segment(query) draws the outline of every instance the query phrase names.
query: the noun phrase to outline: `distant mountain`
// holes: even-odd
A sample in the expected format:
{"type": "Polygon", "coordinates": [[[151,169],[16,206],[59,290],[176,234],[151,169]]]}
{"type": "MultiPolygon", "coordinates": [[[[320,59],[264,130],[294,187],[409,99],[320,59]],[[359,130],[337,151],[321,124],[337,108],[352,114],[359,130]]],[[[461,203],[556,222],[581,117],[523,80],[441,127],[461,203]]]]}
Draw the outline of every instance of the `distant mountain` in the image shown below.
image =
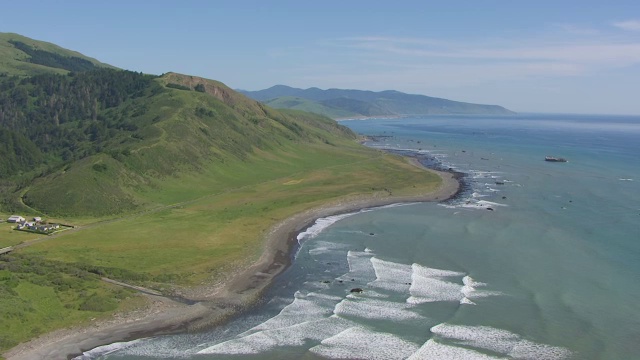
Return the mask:
{"type": "Polygon", "coordinates": [[[15,33],[0,33],[0,75],[8,75],[29,76],[54,73],[59,74],[65,74],[71,71],[75,72],[84,71],[100,68],[114,68],[113,66],[99,62],[98,60],[88,57],[78,52],[68,50],[51,43],[35,40],[29,38],[15,33]]]}
{"type": "Polygon", "coordinates": [[[408,94],[392,90],[379,92],[356,90],[332,89],[324,90],[317,88],[300,89],[281,85],[277,85],[268,89],[256,91],[237,90],[249,97],[276,108],[289,108],[318,113],[334,118],[355,117],[384,116],[434,114],[513,114],[513,112],[498,105],[486,105],[461,102],[422,95],[408,94]]]}

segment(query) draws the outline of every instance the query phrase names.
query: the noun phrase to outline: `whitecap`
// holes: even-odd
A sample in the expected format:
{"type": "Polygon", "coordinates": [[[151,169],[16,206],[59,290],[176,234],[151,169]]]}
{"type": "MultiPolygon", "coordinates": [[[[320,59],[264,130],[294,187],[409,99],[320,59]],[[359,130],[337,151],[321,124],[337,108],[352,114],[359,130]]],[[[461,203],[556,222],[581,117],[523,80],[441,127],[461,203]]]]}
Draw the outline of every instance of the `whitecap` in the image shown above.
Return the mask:
{"type": "Polygon", "coordinates": [[[358,212],[353,212],[351,213],[341,214],[317,219],[314,224],[306,229],[305,231],[301,232],[297,235],[297,239],[300,243],[303,239],[313,238],[320,234],[323,230],[341,220],[351,216],[358,212]]]}
{"type": "Polygon", "coordinates": [[[484,360],[505,359],[503,358],[490,356],[474,350],[448,345],[440,343],[431,339],[430,339],[412,355],[407,360],[421,360],[425,359],[444,360],[484,360]]]}
{"type": "Polygon", "coordinates": [[[383,260],[373,257],[370,260],[375,272],[376,280],[367,284],[369,286],[375,288],[383,289],[400,293],[406,293],[410,288],[412,269],[410,265],[402,264],[383,260]]]}
{"type": "Polygon", "coordinates": [[[125,349],[129,347],[137,344],[145,339],[138,339],[133,341],[125,342],[118,342],[102,346],[100,346],[85,352],[81,355],[72,359],[74,360],[87,360],[94,359],[101,356],[107,355],[111,353],[125,349]]]}
{"type": "Polygon", "coordinates": [[[351,318],[358,318],[376,320],[388,320],[398,322],[402,321],[417,320],[424,321],[426,318],[410,310],[412,307],[406,304],[389,301],[359,297],[350,297],[335,305],[334,313],[339,316],[351,318]]]}
{"type": "Polygon", "coordinates": [[[439,278],[454,277],[460,277],[465,276],[464,272],[453,271],[427,267],[416,263],[412,264],[412,270],[416,275],[426,277],[435,277],[439,278]]]}
{"type": "Polygon", "coordinates": [[[431,328],[431,332],[440,338],[446,339],[461,345],[487,350],[508,356],[514,359],[549,360],[554,360],[563,359],[571,355],[571,352],[564,348],[541,344],[522,339],[519,335],[506,330],[483,326],[450,325],[442,323],[431,328]]]}
{"type": "Polygon", "coordinates": [[[477,304],[466,297],[465,297],[461,299],[460,302],[461,305],[477,305],[477,304]]]}
{"type": "Polygon", "coordinates": [[[334,336],[322,341],[321,344],[311,348],[310,352],[327,358],[338,359],[349,359],[355,356],[359,359],[385,360],[388,359],[405,359],[418,350],[418,346],[391,334],[376,332],[360,327],[352,327],[334,336]]]}
{"type": "Polygon", "coordinates": [[[261,331],[247,335],[241,335],[236,338],[211,346],[198,352],[198,354],[225,354],[229,355],[238,354],[259,354],[283,346],[302,346],[307,345],[309,341],[318,342],[336,335],[348,328],[353,327],[354,323],[348,320],[335,316],[306,322],[283,328],[261,331]]]}
{"type": "Polygon", "coordinates": [[[348,251],[347,256],[347,260],[349,268],[349,272],[337,278],[337,280],[348,281],[355,280],[368,282],[374,280],[376,275],[372,264],[370,258],[375,255],[371,252],[348,251]]]}
{"type": "Polygon", "coordinates": [[[332,315],[334,305],[343,299],[340,297],[317,293],[310,293],[305,295],[298,291],[295,293],[293,302],[282,309],[279,314],[256,326],[241,335],[243,335],[262,330],[275,329],[287,327],[297,324],[315,320],[332,315]]]}
{"type": "Polygon", "coordinates": [[[414,274],[411,281],[410,294],[411,295],[406,301],[411,304],[418,304],[431,302],[450,301],[454,301],[459,302],[464,297],[461,291],[463,287],[462,285],[451,282],[445,281],[435,278],[421,276],[414,274]]]}

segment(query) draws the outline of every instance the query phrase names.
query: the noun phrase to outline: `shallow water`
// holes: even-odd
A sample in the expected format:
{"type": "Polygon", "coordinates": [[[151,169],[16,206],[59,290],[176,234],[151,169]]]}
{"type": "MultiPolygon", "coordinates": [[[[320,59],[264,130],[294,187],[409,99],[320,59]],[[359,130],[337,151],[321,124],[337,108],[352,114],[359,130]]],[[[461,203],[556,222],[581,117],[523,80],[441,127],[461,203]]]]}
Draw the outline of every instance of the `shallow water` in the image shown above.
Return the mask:
{"type": "Polygon", "coordinates": [[[385,135],[368,144],[380,148],[407,149],[437,158],[443,165],[465,173],[471,189],[460,198],[445,204],[426,203],[387,207],[325,219],[299,237],[301,244],[294,265],[277,279],[264,304],[227,325],[205,333],[165,336],[102,348],[86,354],[85,358],[132,359],[162,358],[281,359],[350,358],[383,359],[634,359],[640,351],[640,284],[640,117],[545,115],[520,115],[505,117],[454,116],[350,121],[342,122],[361,134],[385,135]],[[543,162],[545,155],[568,157],[569,163],[543,162]]]}

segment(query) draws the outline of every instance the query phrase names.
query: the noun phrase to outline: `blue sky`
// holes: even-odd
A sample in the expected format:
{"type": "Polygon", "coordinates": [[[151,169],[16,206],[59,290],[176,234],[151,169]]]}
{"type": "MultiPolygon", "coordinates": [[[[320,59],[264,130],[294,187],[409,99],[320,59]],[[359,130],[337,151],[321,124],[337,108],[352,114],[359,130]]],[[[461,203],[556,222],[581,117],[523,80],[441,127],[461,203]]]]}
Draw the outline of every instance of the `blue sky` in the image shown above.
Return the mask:
{"type": "Polygon", "coordinates": [[[522,112],[600,113],[605,114],[640,114],[640,1],[396,1],[231,1],[62,1],[0,0],[1,18],[0,31],[17,33],[40,40],[49,41],[122,68],[156,74],[173,71],[219,80],[234,88],[257,90],[280,84],[297,87],[344,88],[380,91],[388,89],[471,102],[497,104],[522,112]]]}

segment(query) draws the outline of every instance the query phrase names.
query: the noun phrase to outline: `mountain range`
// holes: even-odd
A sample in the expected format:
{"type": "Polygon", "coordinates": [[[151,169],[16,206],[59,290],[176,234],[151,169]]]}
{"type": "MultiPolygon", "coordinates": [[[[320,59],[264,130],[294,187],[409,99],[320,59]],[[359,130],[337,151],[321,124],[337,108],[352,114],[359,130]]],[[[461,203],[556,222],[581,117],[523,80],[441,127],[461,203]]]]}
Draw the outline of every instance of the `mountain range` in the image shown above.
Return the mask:
{"type": "Polygon", "coordinates": [[[300,89],[282,85],[277,85],[267,89],[256,91],[237,90],[249,97],[262,102],[271,107],[283,109],[294,109],[312,112],[335,118],[369,117],[415,115],[442,114],[489,114],[496,115],[513,114],[513,112],[497,105],[487,105],[462,102],[422,95],[408,94],[393,90],[379,92],[356,90],[332,89],[324,90],[317,88],[300,89]]]}

